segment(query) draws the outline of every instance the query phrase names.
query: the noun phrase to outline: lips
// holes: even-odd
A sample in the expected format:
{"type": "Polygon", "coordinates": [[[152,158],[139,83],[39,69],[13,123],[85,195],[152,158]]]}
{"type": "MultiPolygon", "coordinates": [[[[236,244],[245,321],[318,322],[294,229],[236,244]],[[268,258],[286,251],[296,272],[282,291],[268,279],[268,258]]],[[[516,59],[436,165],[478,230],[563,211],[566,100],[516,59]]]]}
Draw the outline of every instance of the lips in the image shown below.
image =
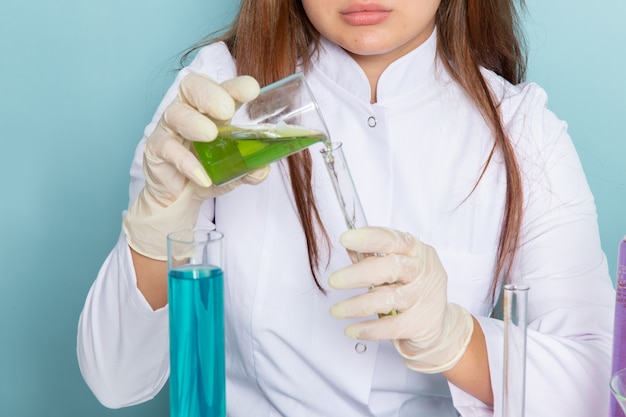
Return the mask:
{"type": "Polygon", "coordinates": [[[348,24],[356,26],[373,25],[380,23],[388,18],[392,10],[375,3],[353,3],[341,11],[341,18],[348,24]]]}

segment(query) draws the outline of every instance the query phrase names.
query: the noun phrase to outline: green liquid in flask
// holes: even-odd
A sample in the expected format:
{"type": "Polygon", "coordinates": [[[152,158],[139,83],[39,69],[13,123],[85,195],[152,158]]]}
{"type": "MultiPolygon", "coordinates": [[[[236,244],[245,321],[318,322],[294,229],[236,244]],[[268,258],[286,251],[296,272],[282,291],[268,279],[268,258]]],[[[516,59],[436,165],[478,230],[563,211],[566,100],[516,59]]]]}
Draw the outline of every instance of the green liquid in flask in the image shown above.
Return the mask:
{"type": "Polygon", "coordinates": [[[243,176],[251,171],[268,165],[278,160],[296,153],[318,142],[328,142],[327,136],[321,132],[291,125],[265,125],[250,127],[229,126],[220,127],[219,134],[215,140],[210,142],[194,142],[193,144],[198,157],[214,184],[220,185],[243,176]]]}

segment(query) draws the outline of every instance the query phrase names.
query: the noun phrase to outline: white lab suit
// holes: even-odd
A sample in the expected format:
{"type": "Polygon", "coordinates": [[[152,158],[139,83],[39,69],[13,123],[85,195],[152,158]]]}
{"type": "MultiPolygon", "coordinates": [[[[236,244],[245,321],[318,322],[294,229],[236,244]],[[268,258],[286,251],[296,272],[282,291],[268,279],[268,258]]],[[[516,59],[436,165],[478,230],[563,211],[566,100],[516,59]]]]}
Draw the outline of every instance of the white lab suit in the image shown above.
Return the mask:
{"type": "MultiPolygon", "coordinates": [[[[350,263],[337,239],[345,228],[317,147],[313,149],[315,187],[321,215],[334,246],[320,280],[329,295],[323,295],[315,286],[309,270],[306,248],[284,168],[275,163],[267,180],[257,186],[243,186],[202,206],[198,224],[215,225],[226,235],[225,301],[229,416],[443,416],[454,415],[449,396],[462,416],[491,416],[493,410],[451,385],[441,375],[422,375],[407,369],[390,342],[353,341],[342,334],[347,321],[331,318],[328,307],[353,293],[330,289],[325,282],[331,272],[350,263]]],[[[370,104],[369,82],[356,63],[340,49],[324,40],[319,59],[307,78],[319,102],[334,141],[341,141],[369,223],[408,231],[436,248],[449,276],[448,298],[468,309],[479,321],[486,336],[495,398],[495,415],[500,415],[503,322],[488,317],[493,309],[488,293],[495,261],[505,190],[504,170],[500,155],[496,155],[476,189],[471,193],[492,146],[492,136],[481,115],[435,59],[435,34],[424,45],[390,65],[379,79],[376,104],[370,104]]],[[[501,102],[502,115],[517,152],[525,191],[522,245],[512,275],[530,285],[526,416],[537,417],[594,417],[606,414],[614,295],[598,234],[595,205],[565,125],[546,109],[546,94],[534,84],[513,86],[487,70],[484,74],[501,102]]],[[[167,307],[153,312],[136,288],[133,266],[123,235],[93,284],[79,322],[78,357],[85,380],[105,406],[119,407],[146,401],[158,393],[168,377],[167,307]]],[[[203,48],[189,68],[182,70],[144,134],[148,137],[166,105],[174,98],[179,80],[190,71],[204,72],[220,82],[235,76],[234,63],[223,43],[203,48]]],[[[143,185],[140,143],[131,170],[130,198],[132,202],[143,185]]]]}

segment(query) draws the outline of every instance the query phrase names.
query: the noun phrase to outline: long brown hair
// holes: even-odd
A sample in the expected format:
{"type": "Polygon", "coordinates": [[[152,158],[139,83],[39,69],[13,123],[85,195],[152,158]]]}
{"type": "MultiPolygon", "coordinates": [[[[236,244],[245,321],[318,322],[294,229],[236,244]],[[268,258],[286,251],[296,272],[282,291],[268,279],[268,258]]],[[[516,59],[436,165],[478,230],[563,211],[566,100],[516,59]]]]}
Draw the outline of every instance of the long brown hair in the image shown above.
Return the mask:
{"type": "MultiPolygon", "coordinates": [[[[494,144],[484,169],[488,166],[497,151],[502,155],[506,169],[507,185],[504,217],[499,239],[498,258],[491,288],[492,301],[495,296],[499,276],[509,272],[519,240],[522,212],[522,191],[521,176],[512,146],[502,125],[498,102],[481,74],[481,66],[493,71],[515,85],[524,78],[526,65],[517,6],[524,6],[524,0],[442,0],[436,16],[438,35],[438,54],[449,72],[474,102],[493,132],[494,144]]],[[[262,86],[292,74],[299,62],[307,69],[319,44],[319,34],[307,18],[300,0],[242,0],[241,8],[232,25],[221,36],[208,39],[195,46],[192,51],[205,44],[217,40],[225,41],[236,61],[238,73],[254,76],[262,86]]],[[[306,238],[310,269],[318,288],[322,289],[317,278],[317,271],[323,257],[322,251],[329,248],[328,237],[319,216],[312,187],[312,159],[308,150],[287,158],[293,192],[299,216],[306,238]]]]}

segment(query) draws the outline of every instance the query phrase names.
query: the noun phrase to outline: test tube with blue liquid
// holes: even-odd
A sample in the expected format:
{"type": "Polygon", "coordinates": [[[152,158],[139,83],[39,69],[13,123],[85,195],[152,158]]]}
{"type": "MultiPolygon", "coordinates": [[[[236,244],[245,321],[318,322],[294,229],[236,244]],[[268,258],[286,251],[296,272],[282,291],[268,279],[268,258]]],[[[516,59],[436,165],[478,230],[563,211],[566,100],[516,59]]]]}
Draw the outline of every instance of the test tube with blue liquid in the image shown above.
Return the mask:
{"type": "Polygon", "coordinates": [[[226,417],[223,283],[223,234],[214,230],[183,230],[168,235],[168,295],[170,350],[170,417],[226,417]]]}

